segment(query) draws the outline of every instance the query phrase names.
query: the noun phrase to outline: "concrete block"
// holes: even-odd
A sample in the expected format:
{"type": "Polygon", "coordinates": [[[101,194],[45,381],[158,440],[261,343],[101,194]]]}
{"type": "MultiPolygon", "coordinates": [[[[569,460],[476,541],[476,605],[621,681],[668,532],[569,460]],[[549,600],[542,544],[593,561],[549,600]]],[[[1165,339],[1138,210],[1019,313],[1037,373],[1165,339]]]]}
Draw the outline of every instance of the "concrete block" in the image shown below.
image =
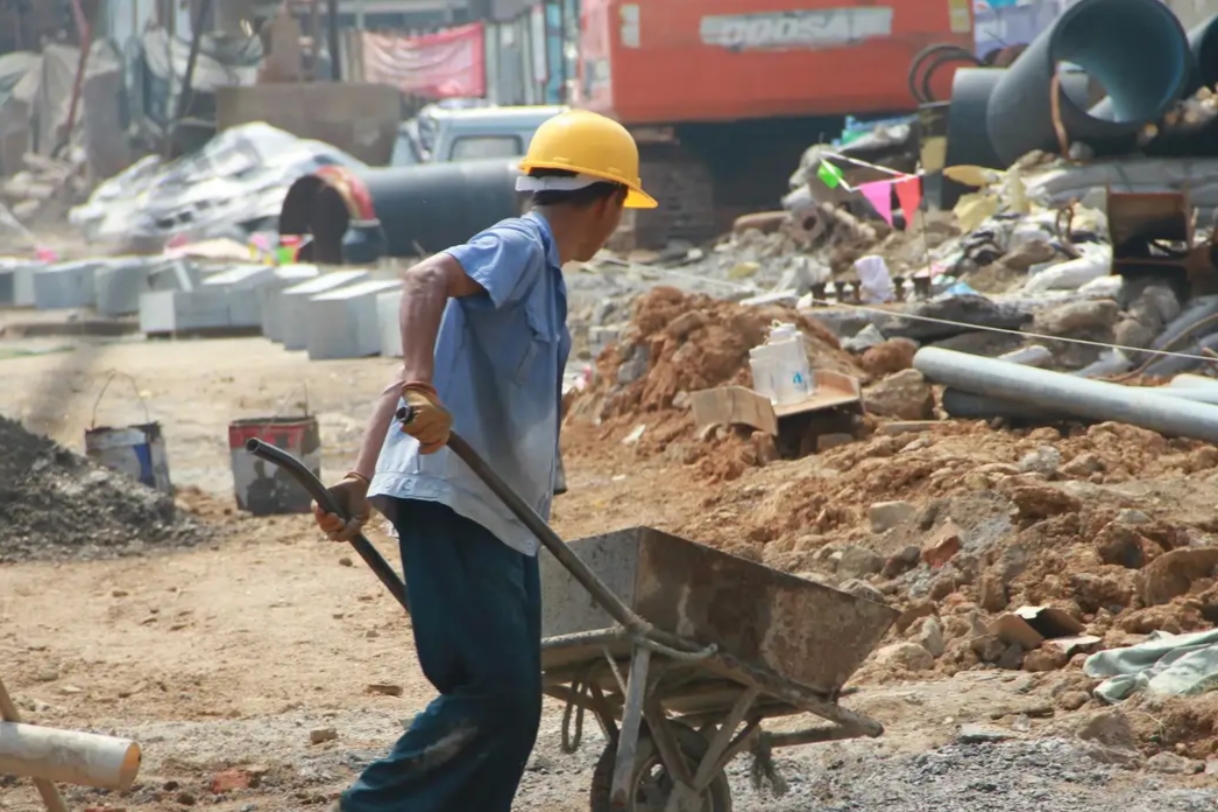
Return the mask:
{"type": "Polygon", "coordinates": [[[40,310],[66,309],[91,307],[95,304],[94,272],[98,266],[97,262],[86,261],[62,263],[38,270],[33,276],[34,306],[40,310]]]}
{"type": "Polygon", "coordinates": [[[177,290],[186,291],[194,290],[202,281],[205,275],[198,264],[188,259],[180,258],[170,260],[158,265],[150,271],[148,282],[148,289],[154,291],[173,291],[177,290]]]}
{"type": "Polygon", "coordinates": [[[317,266],[300,264],[282,266],[276,269],[275,277],[271,282],[258,288],[257,294],[258,298],[259,320],[263,335],[275,341],[281,340],[282,328],[280,320],[281,314],[279,296],[285,290],[320,275],[320,270],[317,266]]]}
{"type": "Polygon", "coordinates": [[[279,339],[287,350],[305,350],[308,342],[306,318],[306,307],[311,297],[348,286],[367,281],[370,275],[367,270],[352,270],[327,273],[284,290],[277,299],[279,310],[278,316],[281,332],[279,339]]]}
{"type": "Polygon", "coordinates": [[[400,305],[403,292],[399,289],[380,293],[377,297],[377,318],[381,339],[381,355],[388,357],[403,357],[402,345],[400,321],[400,305]]]}
{"type": "Polygon", "coordinates": [[[278,269],[274,266],[263,264],[246,264],[237,266],[206,276],[198,287],[199,291],[223,290],[228,297],[229,309],[229,326],[236,328],[248,328],[261,326],[258,291],[261,287],[273,283],[278,269]]]}
{"type": "Polygon", "coordinates": [[[139,302],[139,318],[141,331],[145,334],[161,334],[203,329],[225,328],[230,326],[229,303],[228,294],[221,290],[209,291],[152,291],[141,294],[139,302]]]}
{"type": "Polygon", "coordinates": [[[377,297],[382,293],[399,288],[401,284],[398,280],[370,280],[311,297],[306,303],[305,320],[307,335],[307,349],[310,360],[317,360],[364,357],[378,355],[381,350],[381,337],[377,314],[377,297]]]}
{"type": "Polygon", "coordinates": [[[33,277],[36,272],[47,267],[45,263],[19,258],[0,258],[0,305],[19,307],[34,307],[33,277]]]}
{"type": "Polygon", "coordinates": [[[149,278],[159,262],[155,259],[134,257],[106,263],[96,268],[94,274],[95,306],[98,313],[107,316],[118,316],[138,313],[140,296],[149,290],[149,278]]]}

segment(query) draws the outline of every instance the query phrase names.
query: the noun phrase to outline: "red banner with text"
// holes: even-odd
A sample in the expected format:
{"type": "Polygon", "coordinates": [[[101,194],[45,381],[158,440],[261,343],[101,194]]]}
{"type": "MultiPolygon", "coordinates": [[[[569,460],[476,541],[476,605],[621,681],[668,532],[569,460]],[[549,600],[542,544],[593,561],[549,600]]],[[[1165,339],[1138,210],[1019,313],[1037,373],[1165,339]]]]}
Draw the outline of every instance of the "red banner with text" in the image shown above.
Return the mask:
{"type": "Polygon", "coordinates": [[[364,81],[395,86],[405,93],[435,99],[458,97],[484,97],[486,92],[485,72],[484,25],[478,22],[425,35],[409,36],[369,32],[363,32],[364,81]]]}

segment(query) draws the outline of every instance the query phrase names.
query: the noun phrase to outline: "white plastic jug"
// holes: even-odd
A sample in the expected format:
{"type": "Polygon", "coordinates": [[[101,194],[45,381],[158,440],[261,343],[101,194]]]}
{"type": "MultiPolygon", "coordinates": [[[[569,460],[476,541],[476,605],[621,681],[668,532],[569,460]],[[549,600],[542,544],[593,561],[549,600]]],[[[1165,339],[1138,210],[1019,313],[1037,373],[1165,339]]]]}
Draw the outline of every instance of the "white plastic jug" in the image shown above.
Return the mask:
{"type": "Polygon", "coordinates": [[[749,356],[755,391],[769,398],[774,405],[783,405],[800,402],[810,397],[816,387],[807,357],[804,336],[794,324],[777,323],[772,327],[766,343],[751,350],[749,356]]]}

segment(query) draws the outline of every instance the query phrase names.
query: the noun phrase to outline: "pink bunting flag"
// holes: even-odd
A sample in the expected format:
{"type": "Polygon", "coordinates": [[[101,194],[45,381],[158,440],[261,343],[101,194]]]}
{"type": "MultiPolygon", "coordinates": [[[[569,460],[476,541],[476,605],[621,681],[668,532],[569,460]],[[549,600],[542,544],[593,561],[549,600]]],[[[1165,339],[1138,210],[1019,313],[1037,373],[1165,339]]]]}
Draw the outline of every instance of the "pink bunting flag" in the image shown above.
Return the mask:
{"type": "Polygon", "coordinates": [[[857,188],[869,202],[880,216],[891,226],[893,225],[893,215],[891,194],[892,190],[892,181],[877,181],[860,184],[857,188]]]}
{"type": "Polygon", "coordinates": [[[895,190],[907,224],[911,224],[914,216],[918,209],[922,198],[921,178],[917,176],[911,176],[895,182],[895,190]]]}

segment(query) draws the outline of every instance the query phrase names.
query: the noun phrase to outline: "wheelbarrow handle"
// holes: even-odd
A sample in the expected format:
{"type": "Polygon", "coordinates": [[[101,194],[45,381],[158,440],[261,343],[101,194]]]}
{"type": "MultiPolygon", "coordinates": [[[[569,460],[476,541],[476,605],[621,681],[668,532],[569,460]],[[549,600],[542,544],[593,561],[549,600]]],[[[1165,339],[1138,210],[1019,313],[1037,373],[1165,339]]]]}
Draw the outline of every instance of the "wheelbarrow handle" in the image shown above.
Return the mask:
{"type": "MultiPolygon", "coordinates": [[[[291,454],[257,438],[249,438],[245,444],[246,451],[281,468],[297,481],[324,511],[348,519],[338,507],[324,484],[299,460],[291,454]]],[[[409,614],[409,607],[406,586],[389,564],[364,535],[360,533],[349,541],[357,553],[409,614]]]]}

